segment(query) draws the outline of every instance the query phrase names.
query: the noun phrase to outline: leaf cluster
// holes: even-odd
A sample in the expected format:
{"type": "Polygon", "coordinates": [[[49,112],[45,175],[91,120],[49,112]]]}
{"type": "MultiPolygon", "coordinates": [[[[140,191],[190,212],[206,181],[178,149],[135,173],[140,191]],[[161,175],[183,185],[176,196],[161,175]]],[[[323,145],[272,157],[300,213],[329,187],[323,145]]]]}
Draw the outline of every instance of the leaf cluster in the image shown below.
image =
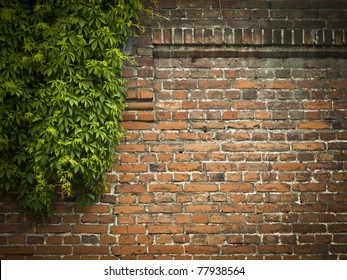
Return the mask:
{"type": "Polygon", "coordinates": [[[0,192],[16,192],[24,207],[36,214],[50,213],[52,202],[58,194],[62,197],[74,196],[83,204],[93,201],[103,189],[106,173],[111,166],[116,147],[125,133],[119,123],[125,102],[126,92],[121,74],[124,62],[130,58],[121,51],[141,13],[144,8],[139,0],[40,0],[34,1],[20,0],[0,1],[0,192]]]}

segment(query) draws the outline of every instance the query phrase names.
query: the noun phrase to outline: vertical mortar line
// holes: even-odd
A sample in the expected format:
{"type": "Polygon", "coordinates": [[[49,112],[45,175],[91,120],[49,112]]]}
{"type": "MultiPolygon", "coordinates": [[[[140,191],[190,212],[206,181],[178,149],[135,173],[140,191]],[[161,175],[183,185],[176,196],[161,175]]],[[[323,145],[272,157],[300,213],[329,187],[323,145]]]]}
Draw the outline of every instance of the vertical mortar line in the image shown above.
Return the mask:
{"type": "Polygon", "coordinates": [[[223,12],[222,14],[221,0],[218,0],[219,4],[219,12],[221,21],[224,21],[223,12]]]}
{"type": "Polygon", "coordinates": [[[335,45],[336,45],[336,40],[335,37],[336,39],[335,34],[336,30],[334,28],[332,31],[332,44],[335,45]]]}
{"type": "Polygon", "coordinates": [[[232,28],[231,31],[231,40],[230,44],[233,45],[235,44],[235,28],[232,28]]]}
{"type": "Polygon", "coordinates": [[[261,29],[261,44],[264,45],[265,43],[265,37],[264,39],[265,35],[265,29],[261,29]]]}
{"type": "Polygon", "coordinates": [[[175,28],[171,28],[171,35],[170,33],[171,39],[171,44],[174,44],[174,32],[175,28]]]}
{"type": "Polygon", "coordinates": [[[341,43],[346,44],[346,30],[342,30],[342,40],[343,42],[341,43]]]}

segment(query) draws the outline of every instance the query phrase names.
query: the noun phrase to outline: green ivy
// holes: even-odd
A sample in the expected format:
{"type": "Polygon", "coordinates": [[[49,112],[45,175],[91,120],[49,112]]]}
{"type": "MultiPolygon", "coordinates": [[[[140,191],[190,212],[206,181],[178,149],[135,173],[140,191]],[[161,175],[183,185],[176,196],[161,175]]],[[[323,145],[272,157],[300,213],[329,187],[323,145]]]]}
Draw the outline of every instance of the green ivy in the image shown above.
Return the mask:
{"type": "Polygon", "coordinates": [[[125,102],[126,95],[124,81],[121,77],[124,62],[130,58],[121,51],[144,7],[139,0],[40,0],[34,1],[22,0],[0,1],[0,191],[4,193],[16,193],[25,208],[36,214],[50,213],[52,201],[59,195],[64,198],[74,196],[78,202],[85,204],[94,201],[103,190],[106,174],[112,164],[117,145],[125,133],[119,123],[125,102]]]}

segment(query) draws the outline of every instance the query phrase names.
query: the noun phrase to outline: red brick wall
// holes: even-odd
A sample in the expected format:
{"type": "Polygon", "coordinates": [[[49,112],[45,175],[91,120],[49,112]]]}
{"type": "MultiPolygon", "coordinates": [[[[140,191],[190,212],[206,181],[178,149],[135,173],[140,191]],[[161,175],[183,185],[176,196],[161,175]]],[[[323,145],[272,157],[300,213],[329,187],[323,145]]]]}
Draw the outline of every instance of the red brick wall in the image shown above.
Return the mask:
{"type": "Polygon", "coordinates": [[[134,38],[138,64],[125,70],[124,75],[128,80],[128,108],[124,115],[124,127],[128,130],[126,138],[118,149],[116,164],[109,176],[109,190],[99,202],[87,208],[80,208],[69,202],[57,202],[52,218],[35,218],[25,213],[11,197],[1,195],[0,232],[0,258],[6,259],[210,259],[347,259],[346,111],[347,75],[347,1],[302,0],[298,1],[160,0],[157,11],[168,19],[144,18],[145,31],[134,38]]]}

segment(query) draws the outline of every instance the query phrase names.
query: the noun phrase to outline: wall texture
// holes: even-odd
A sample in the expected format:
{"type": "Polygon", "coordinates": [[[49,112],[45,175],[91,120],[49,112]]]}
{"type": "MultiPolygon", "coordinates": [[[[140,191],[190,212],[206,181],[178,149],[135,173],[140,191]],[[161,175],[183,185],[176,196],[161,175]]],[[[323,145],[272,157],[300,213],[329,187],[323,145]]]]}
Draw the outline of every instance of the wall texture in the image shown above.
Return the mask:
{"type": "Polygon", "coordinates": [[[123,72],[128,81],[128,107],[124,115],[124,126],[128,131],[123,143],[119,146],[115,165],[109,176],[109,190],[98,202],[87,208],[80,208],[69,202],[58,201],[55,206],[55,212],[51,218],[36,218],[26,214],[10,196],[0,196],[0,258],[5,259],[347,259],[347,166],[346,161],[347,129],[347,1],[302,0],[298,1],[160,0],[156,11],[168,19],[144,17],[145,32],[134,37],[134,51],[138,58],[138,66],[130,66],[123,72]]]}

